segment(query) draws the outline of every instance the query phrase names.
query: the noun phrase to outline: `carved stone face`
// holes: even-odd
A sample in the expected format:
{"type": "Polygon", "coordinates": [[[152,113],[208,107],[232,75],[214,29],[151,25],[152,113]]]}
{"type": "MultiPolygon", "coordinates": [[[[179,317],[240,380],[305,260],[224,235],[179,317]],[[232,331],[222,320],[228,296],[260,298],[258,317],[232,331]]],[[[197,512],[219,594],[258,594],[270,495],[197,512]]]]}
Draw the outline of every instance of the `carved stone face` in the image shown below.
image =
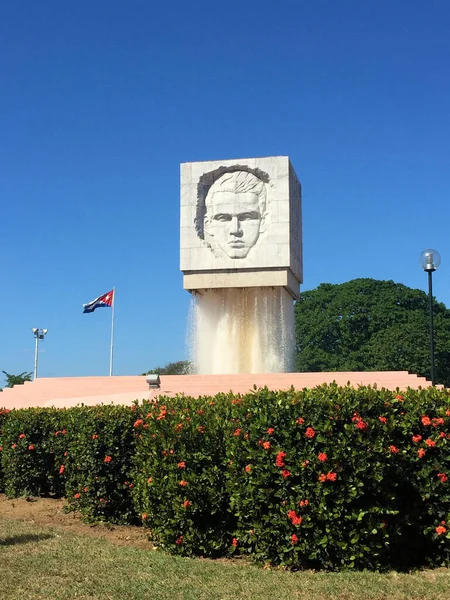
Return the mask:
{"type": "Polygon", "coordinates": [[[251,192],[218,191],[214,194],[212,203],[207,208],[204,223],[205,234],[209,237],[213,247],[218,246],[229,258],[245,258],[258,239],[260,232],[262,218],[258,195],[251,192]]]}

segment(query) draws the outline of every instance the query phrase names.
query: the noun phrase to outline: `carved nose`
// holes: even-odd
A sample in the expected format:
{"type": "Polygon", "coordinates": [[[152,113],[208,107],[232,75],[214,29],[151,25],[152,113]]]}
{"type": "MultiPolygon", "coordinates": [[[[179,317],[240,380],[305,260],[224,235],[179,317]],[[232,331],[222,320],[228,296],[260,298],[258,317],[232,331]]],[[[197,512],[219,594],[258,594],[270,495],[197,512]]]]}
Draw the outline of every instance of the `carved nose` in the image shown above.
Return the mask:
{"type": "Polygon", "coordinates": [[[242,236],[242,229],[241,229],[239,220],[237,216],[233,216],[230,225],[230,234],[236,236],[242,236]]]}

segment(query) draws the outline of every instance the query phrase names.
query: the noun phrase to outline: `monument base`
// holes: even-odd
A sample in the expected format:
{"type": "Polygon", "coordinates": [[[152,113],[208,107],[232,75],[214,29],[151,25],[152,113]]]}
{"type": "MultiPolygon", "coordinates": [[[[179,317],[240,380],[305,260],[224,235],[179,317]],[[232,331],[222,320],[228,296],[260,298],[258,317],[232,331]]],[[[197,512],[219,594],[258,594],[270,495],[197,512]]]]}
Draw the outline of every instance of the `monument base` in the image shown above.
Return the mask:
{"type": "Polygon", "coordinates": [[[185,272],[183,280],[183,286],[187,291],[202,293],[202,290],[208,289],[229,288],[282,287],[287,290],[294,300],[299,300],[300,296],[299,288],[301,284],[289,268],[280,268],[264,269],[248,269],[232,270],[210,271],[195,271],[185,272]]]}
{"type": "MultiPolygon", "coordinates": [[[[423,377],[411,374],[406,371],[387,371],[385,372],[337,372],[315,373],[283,373],[228,375],[161,375],[161,385],[159,390],[149,389],[145,376],[39,378],[34,381],[3,390],[0,394],[0,408],[15,409],[31,407],[69,407],[83,404],[87,405],[112,404],[131,405],[135,400],[152,399],[161,396],[172,397],[179,394],[195,397],[232,392],[242,394],[254,391],[254,387],[267,387],[272,390],[289,389],[292,385],[295,389],[312,388],[335,381],[339,385],[344,386],[348,384],[356,388],[362,385],[373,385],[393,391],[431,387],[431,383],[423,377]]],[[[439,384],[438,389],[444,388],[439,384]]]]}

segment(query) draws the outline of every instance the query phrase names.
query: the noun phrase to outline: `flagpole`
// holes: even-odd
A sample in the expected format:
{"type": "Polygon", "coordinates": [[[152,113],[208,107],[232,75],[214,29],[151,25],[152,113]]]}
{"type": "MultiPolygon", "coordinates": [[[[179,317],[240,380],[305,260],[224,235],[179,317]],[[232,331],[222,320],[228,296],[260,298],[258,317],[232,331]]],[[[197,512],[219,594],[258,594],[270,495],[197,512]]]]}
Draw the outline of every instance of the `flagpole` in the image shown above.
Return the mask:
{"type": "Polygon", "coordinates": [[[112,313],[111,330],[110,351],[110,369],[109,376],[111,377],[113,373],[113,358],[114,336],[114,322],[115,300],[115,287],[113,287],[113,292],[112,313]]]}

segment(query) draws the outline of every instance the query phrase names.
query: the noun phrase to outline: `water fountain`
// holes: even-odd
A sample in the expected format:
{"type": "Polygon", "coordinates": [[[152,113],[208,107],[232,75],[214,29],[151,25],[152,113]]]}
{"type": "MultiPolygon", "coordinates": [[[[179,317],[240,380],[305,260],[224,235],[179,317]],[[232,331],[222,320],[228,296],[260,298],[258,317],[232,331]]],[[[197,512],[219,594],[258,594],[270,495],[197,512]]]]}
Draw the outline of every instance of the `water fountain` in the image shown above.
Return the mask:
{"type": "Polygon", "coordinates": [[[192,293],[188,332],[190,359],[197,374],[288,372],[293,368],[294,331],[294,300],[299,298],[299,288],[302,278],[301,208],[301,186],[287,156],[248,159],[186,163],[181,164],[181,269],[184,274],[184,288],[192,293]]]}

